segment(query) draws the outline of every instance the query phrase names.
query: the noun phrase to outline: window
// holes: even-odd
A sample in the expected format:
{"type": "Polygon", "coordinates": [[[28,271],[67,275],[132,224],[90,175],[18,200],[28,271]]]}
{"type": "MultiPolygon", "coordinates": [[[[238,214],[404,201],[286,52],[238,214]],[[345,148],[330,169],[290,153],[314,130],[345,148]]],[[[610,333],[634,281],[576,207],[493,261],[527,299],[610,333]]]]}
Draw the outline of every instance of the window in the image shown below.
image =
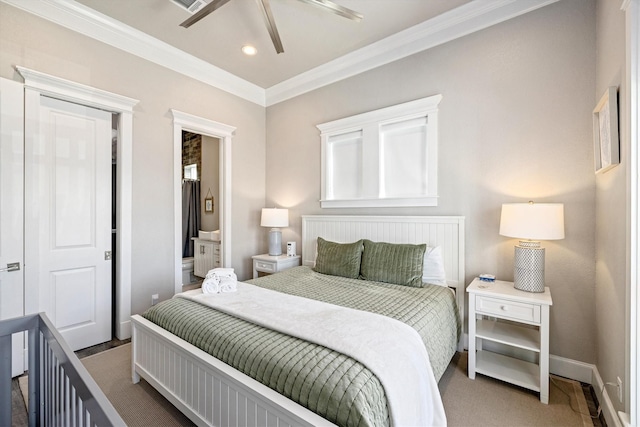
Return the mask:
{"type": "Polygon", "coordinates": [[[184,166],[184,179],[196,180],[198,179],[197,164],[189,164],[191,165],[184,166]]]}
{"type": "Polygon", "coordinates": [[[437,127],[437,107],[443,95],[436,95],[430,97],[322,124],[317,126],[321,132],[322,153],[321,178],[321,208],[413,206],[437,206],[437,158],[438,154],[437,127]]]}

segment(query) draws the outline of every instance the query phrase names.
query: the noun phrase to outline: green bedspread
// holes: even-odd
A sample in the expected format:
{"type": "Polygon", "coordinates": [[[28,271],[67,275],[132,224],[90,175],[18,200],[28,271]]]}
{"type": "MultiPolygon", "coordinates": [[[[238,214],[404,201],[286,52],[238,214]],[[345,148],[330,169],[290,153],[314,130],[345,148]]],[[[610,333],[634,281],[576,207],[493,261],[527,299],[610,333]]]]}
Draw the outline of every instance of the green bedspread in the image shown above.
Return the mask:
{"type": "MultiPolygon", "coordinates": [[[[174,298],[150,308],[143,316],[215,357],[340,426],[389,426],[389,416],[383,388],[377,378],[361,363],[337,352],[251,323],[183,298],[174,298]]],[[[248,281],[257,286],[361,310],[379,313],[402,321],[417,330],[425,343],[436,379],[441,377],[455,351],[460,329],[460,324],[453,294],[449,289],[437,286],[415,288],[319,274],[307,267],[298,267],[273,275],[248,281]]]]}

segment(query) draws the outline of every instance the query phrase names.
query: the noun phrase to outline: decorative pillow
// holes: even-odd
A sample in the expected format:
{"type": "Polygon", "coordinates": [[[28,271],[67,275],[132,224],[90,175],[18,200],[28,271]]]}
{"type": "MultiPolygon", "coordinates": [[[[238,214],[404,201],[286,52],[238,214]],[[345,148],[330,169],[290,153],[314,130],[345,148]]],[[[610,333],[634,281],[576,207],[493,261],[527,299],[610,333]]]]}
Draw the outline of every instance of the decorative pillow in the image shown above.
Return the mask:
{"type": "Polygon", "coordinates": [[[447,286],[446,277],[441,247],[438,246],[434,247],[428,247],[425,253],[424,259],[422,281],[428,283],[443,286],[447,286]]]}
{"type": "Polygon", "coordinates": [[[426,248],[425,244],[416,245],[410,244],[398,244],[379,242],[373,242],[369,240],[364,240],[364,250],[360,270],[360,279],[417,287],[422,286],[423,264],[426,248]]]}
{"type": "Polygon", "coordinates": [[[359,277],[363,244],[362,240],[352,243],[345,244],[328,241],[318,237],[317,242],[317,255],[314,270],[319,273],[350,278],[357,278],[359,277]]]}

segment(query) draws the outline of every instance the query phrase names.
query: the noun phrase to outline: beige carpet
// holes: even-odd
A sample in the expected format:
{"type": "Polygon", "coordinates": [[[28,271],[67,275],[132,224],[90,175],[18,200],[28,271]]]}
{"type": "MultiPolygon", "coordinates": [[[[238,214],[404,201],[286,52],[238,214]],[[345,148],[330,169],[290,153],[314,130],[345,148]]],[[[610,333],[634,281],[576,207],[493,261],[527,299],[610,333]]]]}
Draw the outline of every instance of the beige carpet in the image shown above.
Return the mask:
{"type": "Polygon", "coordinates": [[[189,420],[151,386],[142,379],[138,384],[133,384],[131,378],[131,344],[126,344],[82,359],[80,359],[128,426],[132,427],[139,426],[143,427],[152,426],[177,426],[194,425],[189,420]]]}
{"type": "MultiPolygon", "coordinates": [[[[449,426],[577,426],[593,426],[580,384],[575,381],[554,377],[550,385],[550,401],[548,405],[540,403],[538,394],[479,375],[473,380],[468,379],[466,371],[467,364],[466,353],[457,353],[438,385],[442,395],[449,426]]],[[[117,410],[128,426],[165,426],[192,425],[189,420],[180,413],[144,380],[134,386],[131,381],[130,343],[81,359],[85,366],[117,410]]]]}
{"type": "Polygon", "coordinates": [[[542,404],[539,400],[539,394],[522,388],[504,383],[482,375],[477,375],[475,381],[467,377],[467,353],[457,353],[440,381],[439,386],[442,395],[449,426],[593,426],[585,398],[580,383],[551,375],[549,405],[542,404]]]}

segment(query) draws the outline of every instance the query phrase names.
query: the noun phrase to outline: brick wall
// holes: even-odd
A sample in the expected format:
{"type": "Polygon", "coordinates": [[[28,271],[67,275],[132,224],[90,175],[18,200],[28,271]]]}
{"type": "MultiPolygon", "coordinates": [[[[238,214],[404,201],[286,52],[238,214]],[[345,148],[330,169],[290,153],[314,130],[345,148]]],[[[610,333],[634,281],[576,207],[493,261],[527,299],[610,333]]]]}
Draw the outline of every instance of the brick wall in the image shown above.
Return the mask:
{"type": "Polygon", "coordinates": [[[201,135],[189,132],[183,131],[182,136],[182,177],[184,180],[184,167],[188,165],[196,163],[197,164],[198,178],[200,178],[202,171],[202,164],[201,160],[202,150],[202,139],[201,135]]]}

